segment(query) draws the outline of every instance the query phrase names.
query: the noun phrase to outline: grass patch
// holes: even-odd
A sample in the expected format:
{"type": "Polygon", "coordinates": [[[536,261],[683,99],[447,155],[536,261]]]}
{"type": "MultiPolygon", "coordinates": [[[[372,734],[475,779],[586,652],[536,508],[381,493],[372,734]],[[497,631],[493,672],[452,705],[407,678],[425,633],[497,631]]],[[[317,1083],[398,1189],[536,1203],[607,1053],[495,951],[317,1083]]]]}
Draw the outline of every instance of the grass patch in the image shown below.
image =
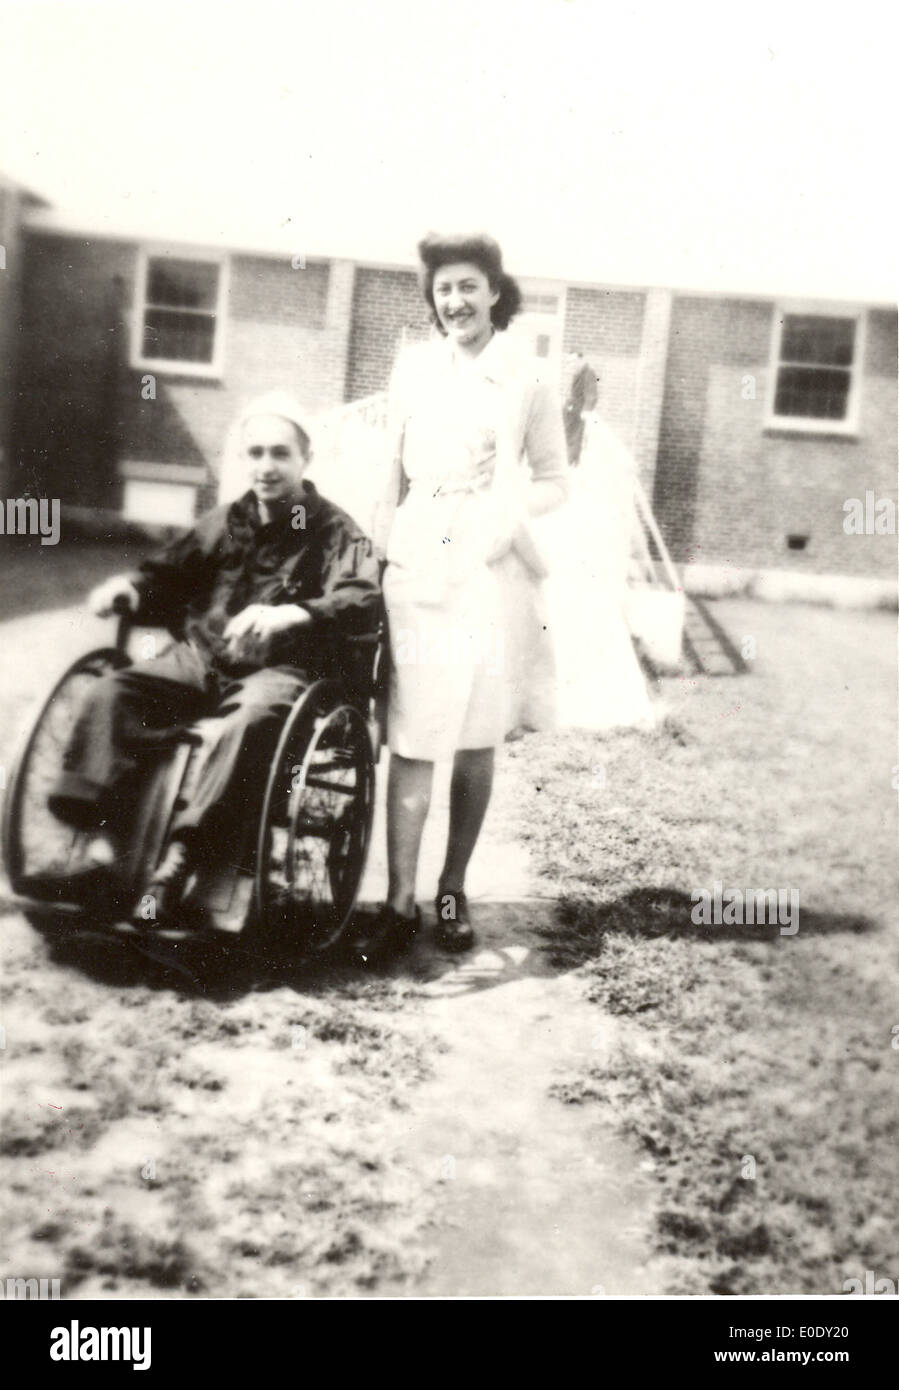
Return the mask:
{"type": "Polygon", "coordinates": [[[895,799],[888,765],[895,761],[894,637],[889,619],[876,614],[831,614],[734,602],[721,606],[732,634],[757,636],[759,667],[743,678],[664,682],[671,712],[653,735],[567,733],[510,746],[508,801],[544,880],[560,895],[558,926],[546,945],[557,967],[579,969],[589,999],[620,1021],[614,1045],[555,1087],[561,1101],[604,1105],[639,1144],[657,1177],[656,1248],[666,1265],[670,1292],[723,1294],[840,1293],[843,1279],[898,1270],[894,1188],[896,1052],[891,1029],[899,1014],[895,985],[895,799]],[[799,932],[786,937],[774,927],[696,926],[691,920],[694,892],[716,882],[735,887],[795,888],[800,900],[799,932]]]}

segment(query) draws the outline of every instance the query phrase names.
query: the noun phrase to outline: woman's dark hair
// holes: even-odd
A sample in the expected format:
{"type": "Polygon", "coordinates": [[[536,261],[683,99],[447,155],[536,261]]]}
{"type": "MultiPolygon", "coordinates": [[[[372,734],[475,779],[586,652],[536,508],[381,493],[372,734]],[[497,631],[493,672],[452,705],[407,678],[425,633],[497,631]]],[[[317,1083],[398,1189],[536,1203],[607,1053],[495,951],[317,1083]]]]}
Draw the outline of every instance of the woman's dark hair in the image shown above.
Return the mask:
{"type": "Polygon", "coordinates": [[[418,244],[418,252],[422,265],[422,286],[424,297],[431,311],[434,322],[441,333],[445,332],[436,313],[433,292],[434,279],[438,270],[445,265],[465,262],[477,265],[487,277],[492,290],[499,292],[499,298],[491,308],[491,321],[496,329],[504,331],[521,308],[522,296],[517,282],[503,270],[501,250],[497,242],[485,234],[443,235],[429,232],[418,244]]]}

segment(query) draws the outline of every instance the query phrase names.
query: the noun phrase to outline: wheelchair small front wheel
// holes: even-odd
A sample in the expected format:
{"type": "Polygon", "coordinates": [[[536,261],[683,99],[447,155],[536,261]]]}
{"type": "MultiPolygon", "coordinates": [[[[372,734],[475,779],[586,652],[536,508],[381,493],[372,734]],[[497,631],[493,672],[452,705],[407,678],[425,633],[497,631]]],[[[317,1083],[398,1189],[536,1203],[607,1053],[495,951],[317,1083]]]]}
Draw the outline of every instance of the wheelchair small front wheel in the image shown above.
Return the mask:
{"type": "Polygon", "coordinates": [[[333,947],[345,931],[353,912],[367,858],[374,806],[374,764],[368,724],[356,706],[335,693],[329,682],[319,693],[313,688],[294,708],[284,728],[271,769],[260,822],[255,887],[257,925],[268,941],[298,946],[312,955],[333,947]]]}

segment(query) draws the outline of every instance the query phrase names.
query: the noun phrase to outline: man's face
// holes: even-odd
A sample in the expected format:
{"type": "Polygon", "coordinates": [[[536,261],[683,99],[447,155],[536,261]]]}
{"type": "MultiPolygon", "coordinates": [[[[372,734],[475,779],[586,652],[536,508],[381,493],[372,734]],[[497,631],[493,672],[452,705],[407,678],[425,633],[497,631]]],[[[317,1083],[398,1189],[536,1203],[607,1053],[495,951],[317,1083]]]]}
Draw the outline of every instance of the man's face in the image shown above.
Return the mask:
{"type": "Polygon", "coordinates": [[[259,501],[268,505],[291,500],[298,492],[301,479],[308,465],[308,460],[302,450],[297,429],[291,421],[276,415],[251,416],[243,425],[243,443],[249,482],[259,501]]]}

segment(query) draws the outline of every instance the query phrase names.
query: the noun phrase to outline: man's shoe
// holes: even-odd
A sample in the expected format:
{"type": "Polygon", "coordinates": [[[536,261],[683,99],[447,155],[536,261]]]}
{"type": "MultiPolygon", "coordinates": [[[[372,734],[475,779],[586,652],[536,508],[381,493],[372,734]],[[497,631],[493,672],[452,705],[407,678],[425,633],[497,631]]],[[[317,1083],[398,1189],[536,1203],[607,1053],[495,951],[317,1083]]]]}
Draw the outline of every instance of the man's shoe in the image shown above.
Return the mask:
{"type": "Polygon", "coordinates": [[[86,857],[89,864],[94,867],[112,869],[119,857],[116,845],[110,837],[105,835],[95,835],[89,842],[86,852],[86,857]]]}
{"type": "Polygon", "coordinates": [[[115,844],[107,835],[95,835],[89,839],[83,833],[72,847],[67,859],[51,866],[44,871],[30,876],[21,885],[23,895],[40,900],[100,910],[105,906],[113,907],[117,890],[120,886],[116,870],[118,856],[115,844]]]}
{"type": "Polygon", "coordinates": [[[438,927],[438,942],[444,949],[452,951],[464,951],[471,948],[475,941],[466,894],[462,890],[454,891],[438,891],[435,903],[438,927]]]}
{"type": "Polygon", "coordinates": [[[181,902],[187,880],[193,868],[188,848],[184,841],[176,839],[170,843],[165,858],[155,871],[152,879],[135,907],[132,919],[136,924],[151,930],[170,925],[171,919],[181,902]]]}
{"type": "Polygon", "coordinates": [[[396,953],[409,947],[421,926],[420,910],[416,908],[413,917],[404,917],[385,903],[374,920],[352,943],[353,954],[359,963],[369,965],[378,963],[391,954],[396,953]]]}

